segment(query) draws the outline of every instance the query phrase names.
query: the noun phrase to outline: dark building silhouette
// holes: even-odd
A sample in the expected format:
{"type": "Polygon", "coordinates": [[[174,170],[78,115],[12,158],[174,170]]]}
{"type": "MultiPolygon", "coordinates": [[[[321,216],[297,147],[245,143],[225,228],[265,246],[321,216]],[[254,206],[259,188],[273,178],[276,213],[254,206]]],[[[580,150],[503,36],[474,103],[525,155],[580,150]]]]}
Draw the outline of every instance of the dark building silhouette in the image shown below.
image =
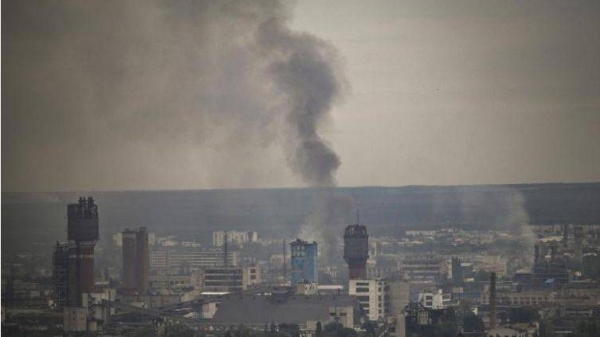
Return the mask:
{"type": "Polygon", "coordinates": [[[149,287],[149,270],[150,268],[149,257],[148,233],[145,227],[141,227],[137,230],[133,230],[125,229],[122,233],[122,247],[123,269],[123,288],[126,292],[143,294],[147,292],[149,287]]]}
{"type": "Polygon", "coordinates": [[[543,286],[542,285],[550,287],[556,285],[561,285],[569,282],[568,264],[564,257],[565,256],[557,256],[557,247],[554,245],[550,246],[550,260],[546,260],[540,256],[540,247],[536,245],[535,248],[535,255],[532,279],[534,285],[537,286],[543,286]]]}
{"type": "Polygon", "coordinates": [[[350,225],[345,229],[344,238],[344,259],[347,263],[349,268],[349,279],[366,279],[366,262],[369,256],[368,234],[365,226],[357,224],[355,225],[350,225]]]}
{"type": "Polygon", "coordinates": [[[53,254],[53,285],[55,308],[61,310],[66,307],[80,307],[82,303],[82,294],[94,292],[95,288],[94,273],[94,247],[99,238],[99,225],[98,208],[92,197],[80,197],[77,203],[67,205],[67,243],[56,243],[53,254]]]}
{"type": "Polygon", "coordinates": [[[82,305],[82,293],[94,292],[95,288],[94,275],[94,248],[96,243],[99,238],[99,223],[98,208],[92,197],[85,198],[81,196],[77,204],[69,204],[67,208],[68,224],[68,271],[67,306],[72,307],[78,307],[82,305]]]}
{"type": "Polygon", "coordinates": [[[497,324],[497,304],[496,281],[496,273],[491,271],[490,276],[490,329],[492,330],[496,328],[497,324]]]}
{"type": "Polygon", "coordinates": [[[462,285],[464,280],[463,271],[463,270],[460,259],[456,258],[458,257],[453,257],[451,266],[452,270],[452,279],[455,285],[462,285]]]}

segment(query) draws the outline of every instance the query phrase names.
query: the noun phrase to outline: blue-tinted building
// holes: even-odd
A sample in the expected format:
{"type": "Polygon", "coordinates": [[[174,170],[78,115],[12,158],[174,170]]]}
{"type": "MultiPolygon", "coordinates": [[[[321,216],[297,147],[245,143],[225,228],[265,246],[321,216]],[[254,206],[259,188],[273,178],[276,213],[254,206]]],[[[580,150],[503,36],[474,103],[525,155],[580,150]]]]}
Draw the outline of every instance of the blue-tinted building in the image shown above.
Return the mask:
{"type": "Polygon", "coordinates": [[[306,281],[316,283],[318,283],[317,260],[318,251],[316,242],[309,243],[298,238],[296,241],[290,243],[291,249],[291,283],[294,285],[302,281],[306,281]]]}

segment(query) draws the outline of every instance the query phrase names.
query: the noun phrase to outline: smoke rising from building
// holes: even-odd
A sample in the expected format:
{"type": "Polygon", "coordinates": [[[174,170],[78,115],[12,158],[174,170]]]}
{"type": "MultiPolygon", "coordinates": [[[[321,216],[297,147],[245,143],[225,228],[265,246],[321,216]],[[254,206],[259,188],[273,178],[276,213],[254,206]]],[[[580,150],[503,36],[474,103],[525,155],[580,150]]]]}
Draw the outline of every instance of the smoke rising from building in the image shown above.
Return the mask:
{"type": "Polygon", "coordinates": [[[302,239],[310,242],[315,241],[319,243],[321,260],[326,264],[337,264],[342,267],[343,261],[342,250],[339,248],[342,241],[344,226],[345,228],[346,215],[352,212],[353,208],[353,201],[350,197],[344,196],[334,195],[332,190],[324,189],[314,198],[313,212],[309,215],[301,225],[298,235],[302,239]]]}
{"type": "MultiPolygon", "coordinates": [[[[346,86],[339,56],[331,44],[310,34],[295,32],[288,27],[289,9],[281,1],[191,1],[167,2],[157,1],[96,1],[86,2],[8,1],[4,6],[3,43],[6,47],[3,99],[3,122],[11,127],[3,129],[3,162],[8,163],[3,171],[7,189],[35,190],[112,188],[125,190],[150,180],[165,188],[190,188],[186,176],[198,177],[198,186],[231,187],[277,186],[282,176],[280,162],[287,161],[291,174],[308,187],[334,187],[340,159],[324,138],[323,128],[330,120],[330,109],[341,97],[346,86]],[[71,165],[73,153],[78,155],[78,165],[71,165]],[[38,171],[40,161],[49,163],[38,171]],[[111,163],[111,170],[104,170],[107,161],[111,163]]],[[[342,229],[341,210],[349,211],[346,200],[334,200],[328,192],[317,199],[315,211],[301,231],[310,233],[304,239],[323,241],[323,252],[327,253],[342,229]]]]}
{"type": "Polygon", "coordinates": [[[472,219],[492,219],[491,223],[482,224],[482,229],[493,229],[507,231],[520,238],[521,243],[525,252],[522,256],[520,263],[523,267],[531,267],[533,264],[533,258],[532,254],[536,240],[533,232],[529,225],[530,219],[525,207],[525,201],[523,195],[516,188],[498,187],[482,191],[471,191],[467,193],[460,194],[460,203],[462,212],[461,217],[468,222],[472,219]]]}

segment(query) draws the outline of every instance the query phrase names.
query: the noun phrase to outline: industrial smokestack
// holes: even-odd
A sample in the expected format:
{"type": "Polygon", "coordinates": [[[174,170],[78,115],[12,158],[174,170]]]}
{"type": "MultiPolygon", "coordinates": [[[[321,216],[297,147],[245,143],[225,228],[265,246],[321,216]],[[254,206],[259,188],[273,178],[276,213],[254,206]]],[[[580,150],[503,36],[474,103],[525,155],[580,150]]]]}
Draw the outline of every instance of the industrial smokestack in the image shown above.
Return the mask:
{"type": "Polygon", "coordinates": [[[490,276],[490,329],[495,329],[496,327],[496,312],[497,308],[496,289],[496,273],[491,271],[490,276]]]}

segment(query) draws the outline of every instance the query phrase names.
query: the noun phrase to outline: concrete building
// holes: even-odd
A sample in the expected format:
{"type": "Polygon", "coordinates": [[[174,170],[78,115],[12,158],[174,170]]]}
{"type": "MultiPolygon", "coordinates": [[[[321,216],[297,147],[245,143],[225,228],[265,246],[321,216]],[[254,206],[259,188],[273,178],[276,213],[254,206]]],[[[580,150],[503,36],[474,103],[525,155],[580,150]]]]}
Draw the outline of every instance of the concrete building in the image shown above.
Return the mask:
{"type": "Polygon", "coordinates": [[[98,289],[98,292],[92,293],[87,293],[83,295],[83,307],[87,309],[88,331],[94,325],[90,325],[90,322],[96,322],[97,326],[105,323],[110,319],[110,315],[115,313],[115,309],[113,303],[117,298],[116,289],[107,287],[103,287],[103,289],[98,289]]]}
{"type": "Polygon", "coordinates": [[[248,287],[253,285],[262,283],[262,278],[260,266],[257,264],[251,264],[253,265],[248,265],[243,267],[242,269],[243,271],[243,275],[242,280],[244,289],[248,287]]]}
{"type": "MultiPolygon", "coordinates": [[[[550,290],[531,290],[529,291],[497,292],[497,303],[500,305],[531,306],[544,306],[551,305],[555,299],[554,293],[550,290]]],[[[490,304],[490,290],[487,286],[481,295],[481,304],[490,304]]]]}
{"type": "Polygon", "coordinates": [[[149,288],[149,281],[150,263],[148,239],[148,233],[145,227],[141,227],[137,230],[133,230],[125,229],[122,233],[123,284],[123,288],[126,292],[143,294],[147,292],[149,288]]]}
{"type": "Polygon", "coordinates": [[[69,245],[68,252],[68,270],[67,305],[71,307],[79,307],[82,303],[82,293],[94,292],[94,248],[96,243],[99,238],[99,227],[98,208],[92,197],[85,198],[80,196],[77,204],[69,204],[67,207],[67,228],[69,245]]]}
{"type": "MultiPolygon", "coordinates": [[[[113,243],[118,247],[122,247],[123,235],[122,231],[118,233],[114,234],[112,237],[113,243]]],[[[151,246],[155,245],[157,240],[156,238],[156,234],[153,232],[148,232],[148,242],[149,246],[151,246]]]]}
{"type": "Polygon", "coordinates": [[[150,288],[157,291],[164,290],[169,290],[192,289],[200,291],[202,290],[202,273],[198,272],[193,273],[180,275],[165,274],[150,275],[149,282],[150,280],[150,288]]]}
{"type": "Polygon", "coordinates": [[[226,268],[222,267],[218,268],[205,268],[202,273],[203,284],[202,287],[202,291],[219,292],[233,292],[246,290],[249,286],[261,283],[262,281],[259,265],[252,265],[239,268],[234,267],[226,268]]]}
{"type": "Polygon", "coordinates": [[[366,263],[369,257],[369,247],[368,238],[369,238],[366,227],[362,225],[357,224],[355,225],[351,225],[346,228],[344,234],[344,259],[348,265],[349,271],[349,279],[362,279],[366,278],[366,263]]]}
{"type": "Polygon", "coordinates": [[[354,317],[354,311],[357,305],[355,297],[344,295],[331,295],[311,296],[287,294],[282,296],[227,296],[223,298],[219,307],[212,320],[216,324],[236,327],[241,325],[262,329],[267,325],[274,323],[298,324],[301,330],[307,330],[311,332],[315,330],[317,322],[321,322],[323,327],[331,322],[338,322],[347,328],[353,328],[359,317],[354,317]]]}
{"type": "Polygon", "coordinates": [[[67,332],[83,332],[88,330],[88,313],[87,308],[81,307],[70,307],[65,309],[63,317],[63,329],[67,332]]]}
{"type": "Polygon", "coordinates": [[[507,327],[499,327],[497,328],[491,329],[486,332],[485,335],[491,337],[503,336],[504,337],[526,337],[528,336],[527,331],[519,329],[507,327]]]}
{"type": "Polygon", "coordinates": [[[213,234],[213,246],[219,247],[223,246],[226,238],[227,238],[228,243],[233,243],[241,246],[245,243],[258,241],[258,233],[255,231],[214,231],[213,234]]]}
{"type": "Polygon", "coordinates": [[[404,309],[410,302],[410,283],[400,280],[392,280],[387,283],[389,290],[389,307],[390,309],[388,317],[396,321],[396,325],[391,334],[394,337],[406,337],[406,325],[404,313],[404,309]]]}
{"type": "Polygon", "coordinates": [[[449,293],[444,294],[441,289],[436,291],[432,291],[422,292],[418,294],[418,302],[424,307],[429,309],[438,310],[447,308],[451,300],[451,294],[449,293]]]}
{"type": "Polygon", "coordinates": [[[404,278],[412,282],[429,283],[435,283],[445,279],[448,270],[447,261],[443,258],[435,256],[425,255],[411,255],[403,258],[400,263],[400,270],[404,278]]]}
{"type": "MultiPolygon", "coordinates": [[[[198,270],[207,267],[224,267],[224,250],[217,248],[208,248],[208,249],[184,247],[163,247],[163,248],[151,251],[150,254],[150,268],[157,273],[166,273],[167,269],[188,268],[191,270],[198,270]]],[[[238,251],[231,251],[227,253],[228,265],[234,267],[239,265],[240,256],[238,251]]]]}
{"type": "Polygon", "coordinates": [[[533,275],[533,284],[536,286],[541,286],[543,285],[552,287],[552,286],[565,284],[569,282],[568,263],[564,256],[557,255],[557,245],[551,244],[550,246],[542,247],[535,245],[533,275]],[[549,251],[549,258],[545,257],[549,251]]]}
{"type": "Polygon", "coordinates": [[[454,285],[462,285],[464,281],[464,278],[462,264],[460,260],[456,257],[452,257],[451,262],[451,275],[454,285]]]}
{"type": "Polygon", "coordinates": [[[290,243],[291,249],[291,280],[292,286],[303,281],[307,281],[313,283],[318,283],[317,261],[318,251],[316,242],[311,243],[298,239],[290,243]]]}
{"type": "Polygon", "coordinates": [[[362,309],[371,321],[377,321],[385,318],[387,313],[386,310],[386,299],[388,299],[386,295],[386,282],[382,280],[367,280],[351,279],[349,282],[349,295],[355,296],[362,309]]]}

